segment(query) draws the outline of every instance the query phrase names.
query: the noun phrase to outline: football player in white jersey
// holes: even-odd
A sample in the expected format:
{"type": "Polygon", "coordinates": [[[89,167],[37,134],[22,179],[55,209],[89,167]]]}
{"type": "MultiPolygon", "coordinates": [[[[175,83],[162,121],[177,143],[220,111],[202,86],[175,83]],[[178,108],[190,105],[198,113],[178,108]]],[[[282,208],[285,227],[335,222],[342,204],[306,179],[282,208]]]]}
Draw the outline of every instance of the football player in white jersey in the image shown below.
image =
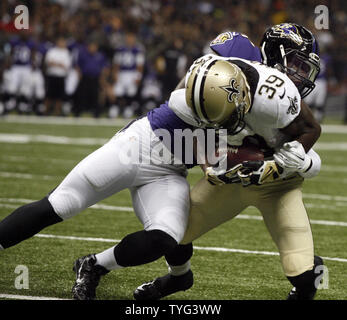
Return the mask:
{"type": "MultiPolygon", "coordinates": [[[[186,169],[195,165],[196,160],[192,161],[186,156],[188,152],[192,152],[194,148],[180,150],[176,145],[177,131],[210,128],[214,132],[216,128],[236,128],[239,122],[250,107],[250,92],[245,76],[237,65],[227,64],[228,68],[220,64],[225,61],[218,61],[215,66],[219,72],[210,72],[204,79],[209,83],[218,83],[225,80],[232,81],[240,94],[228,102],[228,92],[217,90],[209,95],[214,101],[223,102],[209,107],[209,122],[201,121],[186,104],[182,105],[185,117],[178,116],[167,102],[148,112],[147,116],[133,121],[119,132],[107,143],[80,162],[53,191],[41,200],[20,207],[0,222],[0,249],[6,249],[32,236],[47,226],[69,219],[90,206],[126,188],[130,190],[136,215],[143,225],[144,230],[127,235],[120,243],[98,254],[93,254],[77,259],[74,265],[76,280],[73,290],[73,298],[84,300],[95,298],[96,290],[100,277],[111,270],[148,263],[157,259],[173,250],[183,238],[188,221],[190,205],[190,189],[186,177],[186,169]]],[[[208,66],[201,63],[201,71],[208,66]]],[[[215,144],[215,139],[213,139],[213,151],[215,144]]],[[[185,101],[184,94],[181,98],[185,101]]]]}
{"type": "MultiPolygon", "coordinates": [[[[237,175],[242,183],[224,184],[228,179],[230,183],[236,181],[234,169],[227,172],[218,172],[211,167],[204,168],[206,176],[210,182],[222,186],[212,186],[203,178],[191,191],[191,212],[186,234],[180,245],[166,257],[169,268],[169,273],[137,288],[133,294],[137,300],[158,299],[178,291],[190,288],[194,282],[190,266],[189,258],[192,254],[191,241],[224,222],[231,219],[251,205],[257,207],[262,214],[266,225],[279,250],[283,269],[288,279],[294,286],[287,299],[313,299],[316,292],[316,280],[320,273],[315,273],[316,267],[323,264],[322,258],[314,255],[312,235],[308,217],[302,201],[301,186],[304,178],[314,177],[319,171],[321,162],[319,157],[311,148],[320,135],[320,126],[314,119],[311,112],[301,99],[314,87],[314,81],[319,71],[319,57],[314,53],[316,44],[312,47],[312,34],[303,27],[307,42],[301,41],[302,50],[310,52],[298,52],[298,56],[290,46],[293,38],[296,42],[293,48],[297,49],[297,43],[300,33],[296,25],[284,24],[267,30],[262,45],[262,54],[272,65],[276,65],[283,72],[236,58],[230,58],[229,62],[236,63],[245,73],[253,94],[252,107],[244,117],[245,129],[231,139],[230,143],[240,145],[244,136],[255,133],[263,137],[269,146],[275,149],[272,161],[244,163],[237,175]],[[267,47],[271,47],[270,53],[274,55],[275,42],[271,38],[280,39],[278,57],[270,56],[267,47]],[[305,73],[300,67],[302,63],[305,73]]],[[[169,104],[177,104],[172,93],[169,104]]],[[[233,36],[224,35],[223,40],[232,40],[233,36]]],[[[231,84],[227,87],[223,84],[232,94],[234,88],[231,84]]]]}

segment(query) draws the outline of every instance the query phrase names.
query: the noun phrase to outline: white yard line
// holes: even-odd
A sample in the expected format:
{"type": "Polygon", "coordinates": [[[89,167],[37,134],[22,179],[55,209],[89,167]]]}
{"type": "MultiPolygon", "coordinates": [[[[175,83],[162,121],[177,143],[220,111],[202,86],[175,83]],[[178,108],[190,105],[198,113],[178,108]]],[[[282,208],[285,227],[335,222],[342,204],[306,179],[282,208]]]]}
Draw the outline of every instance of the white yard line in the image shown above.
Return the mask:
{"type": "MultiPolygon", "coordinates": [[[[41,125],[50,124],[57,125],[96,126],[123,126],[127,124],[132,119],[119,119],[97,118],[99,119],[91,118],[85,118],[83,117],[79,118],[65,117],[43,116],[39,116],[41,117],[30,115],[26,116],[22,115],[7,115],[0,118],[0,122],[15,123],[22,123],[43,124],[41,125]]],[[[322,132],[325,133],[343,134],[347,134],[347,125],[322,125],[322,132]]]]}
{"type": "MultiPolygon", "coordinates": [[[[0,198],[0,207],[14,209],[18,207],[12,203],[24,204],[29,203],[36,201],[37,200],[25,199],[0,198]]],[[[96,204],[90,207],[92,209],[110,211],[133,212],[133,208],[126,206],[117,206],[101,204],[96,204]]],[[[347,222],[343,221],[319,220],[310,219],[311,224],[327,226],[334,226],[347,227],[347,222]]],[[[261,221],[264,219],[258,215],[252,215],[241,214],[235,217],[235,219],[253,220],[257,220],[261,221]]],[[[318,208],[331,209],[331,206],[327,205],[321,205],[309,203],[305,203],[306,206],[312,208],[318,208]]],[[[328,200],[330,201],[334,199],[326,198],[325,199],[324,195],[320,195],[308,194],[307,197],[314,198],[316,195],[316,199],[321,196],[324,200],[328,200]]],[[[342,207],[347,207],[347,203],[337,203],[342,207]]],[[[347,198],[345,201],[347,202],[347,198]]]]}
{"type": "Polygon", "coordinates": [[[31,180],[35,179],[42,180],[56,180],[60,178],[58,176],[42,175],[36,175],[24,173],[5,172],[0,172],[0,177],[7,178],[13,178],[31,180]]]}
{"type": "Polygon", "coordinates": [[[65,299],[53,297],[35,296],[18,295],[10,294],[1,294],[0,292],[0,298],[4,299],[25,300],[71,300],[69,299],[65,299]]]}
{"type": "Polygon", "coordinates": [[[117,243],[121,241],[122,240],[115,239],[99,238],[89,237],[85,237],[67,236],[60,235],[44,234],[36,234],[35,237],[42,238],[63,239],[61,240],[70,240],[89,241],[98,242],[117,243]]]}
{"type": "MultiPolygon", "coordinates": [[[[208,247],[194,246],[194,250],[214,251],[221,252],[228,252],[237,253],[252,254],[269,255],[273,255],[277,256],[280,254],[277,252],[262,251],[254,250],[250,250],[230,248],[218,247],[208,247]]],[[[72,240],[87,241],[113,243],[117,243],[122,240],[116,239],[99,238],[89,237],[85,237],[67,236],[47,234],[38,234],[34,237],[45,238],[55,239],[72,240]]],[[[333,257],[322,257],[323,259],[333,261],[343,262],[347,263],[347,259],[343,258],[333,257]]]]}
{"type": "MultiPolygon", "coordinates": [[[[4,178],[13,179],[35,180],[52,180],[54,181],[61,180],[65,177],[63,176],[39,175],[36,174],[20,173],[4,171],[0,171],[0,177],[4,178]]],[[[312,182],[312,181],[316,182],[327,183],[332,183],[347,184],[347,178],[341,178],[337,176],[336,178],[322,177],[318,176],[313,180],[308,180],[308,182],[312,182]]],[[[191,172],[191,174],[202,174],[195,172],[191,172]]]]}
{"type": "Polygon", "coordinates": [[[345,125],[322,125],[322,133],[326,133],[343,134],[347,134],[347,126],[345,125]]]}
{"type": "Polygon", "coordinates": [[[327,151],[327,150],[332,151],[346,151],[347,149],[347,142],[317,142],[314,146],[314,150],[327,151]]]}
{"type": "MultiPolygon", "coordinates": [[[[12,133],[0,133],[0,142],[9,143],[17,143],[19,144],[36,143],[61,144],[66,145],[102,145],[106,143],[109,139],[99,138],[76,138],[63,136],[41,135],[20,134],[12,133]]],[[[328,150],[343,151],[347,151],[347,142],[317,142],[314,147],[315,150],[328,150]]]]}
{"type": "Polygon", "coordinates": [[[30,143],[45,143],[52,144],[75,145],[102,145],[106,143],[109,139],[99,138],[76,138],[63,136],[41,135],[20,134],[6,133],[0,133],[0,142],[11,143],[25,144],[30,143]]]}
{"type": "MultiPolygon", "coordinates": [[[[13,162],[21,163],[42,162],[47,162],[68,165],[77,164],[79,160],[73,159],[55,159],[46,157],[28,156],[16,156],[4,155],[0,155],[1,162],[13,164],[13,162]]],[[[343,165],[322,165],[320,172],[336,172],[347,173],[347,166],[343,165]]],[[[189,170],[189,173],[198,174],[202,174],[201,168],[197,166],[189,170]]]]}
{"type": "Polygon", "coordinates": [[[40,124],[44,125],[49,124],[57,125],[90,126],[106,126],[117,127],[124,126],[132,120],[130,119],[119,119],[97,118],[99,119],[91,118],[77,118],[63,117],[45,116],[41,117],[33,116],[26,116],[8,115],[0,118],[0,122],[14,123],[35,124],[40,124]]]}

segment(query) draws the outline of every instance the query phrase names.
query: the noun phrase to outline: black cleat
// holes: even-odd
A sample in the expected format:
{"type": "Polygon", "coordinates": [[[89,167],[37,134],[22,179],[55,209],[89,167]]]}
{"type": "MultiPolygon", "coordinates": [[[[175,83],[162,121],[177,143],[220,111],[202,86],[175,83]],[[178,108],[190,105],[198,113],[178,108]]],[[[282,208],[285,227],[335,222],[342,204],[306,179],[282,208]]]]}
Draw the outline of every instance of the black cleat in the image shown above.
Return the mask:
{"type": "Polygon", "coordinates": [[[193,274],[191,270],[180,276],[174,276],[170,274],[157,278],[151,282],[145,283],[140,286],[134,291],[133,295],[136,300],[157,300],[179,291],[183,291],[187,290],[192,287],[193,283],[193,274]]]}
{"type": "Polygon", "coordinates": [[[293,287],[289,293],[287,297],[287,300],[299,300],[298,297],[298,295],[295,287],[293,287]]]}
{"type": "Polygon", "coordinates": [[[101,277],[109,272],[107,269],[99,265],[95,265],[96,261],[95,255],[91,254],[78,259],[74,262],[73,270],[76,274],[76,280],[72,290],[74,300],[94,300],[96,297],[96,288],[98,285],[101,277]]]}
{"type": "Polygon", "coordinates": [[[302,293],[298,291],[294,286],[289,293],[287,297],[287,300],[313,300],[316,293],[316,290],[311,290],[310,292],[302,293]]]}

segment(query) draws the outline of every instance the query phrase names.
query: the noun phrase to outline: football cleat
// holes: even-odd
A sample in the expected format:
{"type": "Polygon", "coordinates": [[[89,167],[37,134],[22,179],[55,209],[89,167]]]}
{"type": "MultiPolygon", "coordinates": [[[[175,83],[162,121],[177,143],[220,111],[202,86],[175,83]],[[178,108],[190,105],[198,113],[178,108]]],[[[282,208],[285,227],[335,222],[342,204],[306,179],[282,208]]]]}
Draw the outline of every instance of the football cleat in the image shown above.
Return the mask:
{"type": "Polygon", "coordinates": [[[96,258],[94,254],[91,254],[78,259],[74,262],[73,270],[76,274],[76,280],[72,290],[74,300],[94,300],[96,297],[96,289],[99,283],[101,277],[109,272],[107,269],[100,265],[96,265],[96,258]]]}
{"type": "Polygon", "coordinates": [[[287,297],[287,300],[313,300],[316,293],[316,290],[310,292],[305,294],[302,294],[299,292],[297,290],[294,286],[289,293],[287,297]]]}
{"type": "Polygon", "coordinates": [[[174,276],[170,274],[157,278],[151,282],[145,283],[140,286],[134,291],[133,295],[136,300],[157,300],[167,296],[174,293],[187,290],[192,287],[193,283],[193,274],[191,270],[180,276],[174,276]]]}
{"type": "Polygon", "coordinates": [[[298,300],[298,295],[295,287],[293,287],[289,293],[287,297],[287,300],[298,300]]]}

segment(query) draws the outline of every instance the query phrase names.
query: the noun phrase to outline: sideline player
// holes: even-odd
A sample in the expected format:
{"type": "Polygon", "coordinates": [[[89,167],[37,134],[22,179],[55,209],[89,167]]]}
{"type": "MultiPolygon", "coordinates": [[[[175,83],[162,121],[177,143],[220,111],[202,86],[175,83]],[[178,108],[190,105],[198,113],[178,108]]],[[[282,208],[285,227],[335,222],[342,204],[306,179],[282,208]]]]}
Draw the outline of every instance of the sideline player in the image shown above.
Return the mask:
{"type": "MultiPolygon", "coordinates": [[[[158,299],[178,291],[190,288],[194,282],[189,260],[192,254],[191,241],[224,222],[231,219],[248,207],[252,205],[258,208],[262,214],[266,225],[279,250],[283,269],[288,279],[294,286],[287,299],[313,299],[316,292],[315,279],[320,274],[315,274],[315,267],[324,263],[320,257],[314,257],[312,234],[308,218],[302,201],[301,186],[304,178],[309,178],[317,174],[320,168],[320,157],[310,149],[319,135],[320,128],[305,104],[300,102],[314,87],[314,82],[319,70],[318,46],[311,32],[299,25],[286,23],[274,26],[265,32],[260,48],[255,47],[244,35],[229,32],[219,35],[211,44],[211,48],[221,56],[245,57],[251,60],[261,61],[284,71],[295,84],[300,93],[288,90],[287,83],[290,82],[286,76],[274,72],[270,76],[267,68],[251,64],[253,68],[249,68],[249,63],[243,62],[244,66],[243,70],[256,68],[257,72],[248,72],[248,78],[256,79],[251,90],[255,95],[251,111],[245,118],[246,124],[256,133],[263,137],[270,147],[275,148],[275,161],[292,176],[263,185],[262,177],[267,168],[271,168],[266,161],[250,168],[248,174],[243,176],[243,183],[252,185],[244,188],[240,184],[228,184],[220,186],[210,186],[204,178],[191,191],[191,212],[187,231],[183,242],[166,259],[169,266],[169,274],[138,287],[133,294],[136,299],[158,299]],[[305,144],[299,137],[301,131],[305,137],[305,129],[313,134],[311,143],[305,144]],[[275,122],[278,127],[274,134],[270,132],[275,122]],[[282,116],[276,119],[275,112],[282,116]],[[291,142],[283,144],[286,140],[291,142]],[[289,104],[284,108],[285,103],[289,104]]],[[[216,181],[226,178],[215,173],[209,168],[206,175],[216,181]]]]}
{"type": "Polygon", "coordinates": [[[12,38],[10,41],[11,50],[9,56],[9,61],[8,63],[10,67],[4,73],[4,80],[5,104],[6,111],[11,111],[17,108],[18,112],[23,113],[27,113],[31,111],[30,99],[32,94],[32,68],[34,60],[36,48],[35,42],[30,37],[28,32],[23,32],[17,37],[12,38]]]}

